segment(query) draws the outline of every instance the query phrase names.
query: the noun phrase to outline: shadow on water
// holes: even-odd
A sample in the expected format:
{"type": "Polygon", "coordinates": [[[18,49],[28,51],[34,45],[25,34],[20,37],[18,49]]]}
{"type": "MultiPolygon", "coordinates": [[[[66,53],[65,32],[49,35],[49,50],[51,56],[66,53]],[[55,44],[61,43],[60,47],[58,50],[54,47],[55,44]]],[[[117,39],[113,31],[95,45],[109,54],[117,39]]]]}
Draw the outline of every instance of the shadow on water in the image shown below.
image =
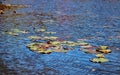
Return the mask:
{"type": "MultiPolygon", "coordinates": [[[[7,65],[5,65],[3,60],[1,58],[0,60],[0,75],[17,75],[16,71],[12,69],[8,69],[7,65]]],[[[1,53],[0,55],[1,57],[1,53]]]]}

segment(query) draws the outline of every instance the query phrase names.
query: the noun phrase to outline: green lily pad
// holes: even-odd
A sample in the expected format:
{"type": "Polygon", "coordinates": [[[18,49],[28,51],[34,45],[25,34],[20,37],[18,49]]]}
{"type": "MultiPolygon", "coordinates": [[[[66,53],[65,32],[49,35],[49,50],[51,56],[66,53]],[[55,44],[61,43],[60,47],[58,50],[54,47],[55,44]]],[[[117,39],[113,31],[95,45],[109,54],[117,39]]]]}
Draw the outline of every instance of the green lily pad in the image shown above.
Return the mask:
{"type": "Polygon", "coordinates": [[[89,60],[92,62],[99,63],[108,62],[109,60],[105,58],[93,58],[89,60]]]}
{"type": "Polygon", "coordinates": [[[57,40],[58,37],[53,36],[49,37],[45,36],[47,37],[43,37],[44,40],[57,40]]]}
{"type": "Polygon", "coordinates": [[[76,46],[78,44],[72,41],[64,41],[60,43],[63,45],[72,46],[76,46]]]}
{"type": "Polygon", "coordinates": [[[18,29],[12,29],[13,32],[17,33],[22,32],[18,29]]]}
{"type": "Polygon", "coordinates": [[[11,35],[16,36],[20,34],[12,32],[6,31],[5,32],[5,33],[11,35]]]}
{"type": "Polygon", "coordinates": [[[28,38],[32,40],[38,40],[42,38],[38,36],[37,36],[29,36],[28,38]]]}

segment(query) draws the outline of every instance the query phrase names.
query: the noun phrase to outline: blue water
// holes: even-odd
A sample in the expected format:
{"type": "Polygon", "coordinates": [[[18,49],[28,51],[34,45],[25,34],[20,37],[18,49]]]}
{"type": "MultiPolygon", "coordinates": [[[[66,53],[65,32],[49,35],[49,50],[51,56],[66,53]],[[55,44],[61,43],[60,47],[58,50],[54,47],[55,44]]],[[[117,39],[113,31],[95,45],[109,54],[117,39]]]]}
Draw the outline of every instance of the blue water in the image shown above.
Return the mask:
{"type": "Polygon", "coordinates": [[[35,0],[7,0],[3,3],[8,4],[22,4],[29,5],[29,7],[27,8],[5,10],[5,14],[1,15],[0,16],[0,66],[1,66],[0,70],[0,74],[3,75],[119,75],[120,73],[120,36],[120,1],[118,0],[35,0]],[[65,40],[77,41],[78,38],[87,39],[86,42],[87,42],[94,46],[106,45],[110,47],[112,51],[112,53],[106,55],[106,56],[110,61],[111,62],[101,63],[94,63],[89,61],[90,58],[94,58],[96,56],[93,54],[87,54],[82,51],[77,47],[73,48],[75,49],[66,53],[56,53],[54,52],[50,54],[41,54],[34,52],[30,51],[27,47],[26,49],[27,44],[33,42],[26,37],[37,35],[38,36],[45,36],[45,34],[41,32],[37,32],[34,30],[40,28],[46,28],[48,32],[49,31],[53,31],[57,33],[56,34],[52,34],[52,36],[56,36],[61,38],[65,40]],[[21,34],[17,36],[15,36],[4,34],[4,31],[8,30],[9,31],[15,28],[22,30],[25,30],[29,32],[28,34],[21,34]],[[52,20],[52,22],[51,23],[47,22],[41,22],[46,20],[52,20]],[[13,11],[17,11],[14,14],[13,11]],[[66,37],[69,36],[69,38],[66,37]]]}

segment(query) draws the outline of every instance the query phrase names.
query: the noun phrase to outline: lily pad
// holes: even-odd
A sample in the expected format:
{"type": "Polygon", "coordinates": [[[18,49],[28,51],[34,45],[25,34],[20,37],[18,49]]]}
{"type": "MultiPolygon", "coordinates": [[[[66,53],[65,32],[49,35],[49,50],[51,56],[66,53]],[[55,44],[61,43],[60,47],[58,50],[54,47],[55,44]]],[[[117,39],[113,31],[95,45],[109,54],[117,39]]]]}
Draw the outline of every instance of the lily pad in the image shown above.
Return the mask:
{"type": "Polygon", "coordinates": [[[90,45],[88,43],[84,42],[78,42],[78,45],[83,46],[85,46],[90,45]]]}
{"type": "Polygon", "coordinates": [[[50,43],[52,44],[51,45],[55,46],[60,44],[60,42],[58,41],[54,41],[50,43]]]}
{"type": "Polygon", "coordinates": [[[72,41],[64,41],[62,42],[61,43],[61,44],[69,46],[76,46],[78,44],[72,41]]]}
{"type": "Polygon", "coordinates": [[[37,36],[29,36],[28,38],[32,40],[38,40],[42,38],[38,36],[37,36]]]}
{"type": "Polygon", "coordinates": [[[81,48],[86,49],[93,49],[93,46],[89,45],[85,45],[87,46],[81,46],[81,48]]]}
{"type": "Polygon", "coordinates": [[[101,47],[97,47],[96,51],[97,49],[97,51],[101,50],[105,50],[108,49],[108,46],[99,46],[101,47]]]}
{"type": "Polygon", "coordinates": [[[113,52],[111,51],[113,50],[106,49],[104,50],[100,50],[97,52],[105,53],[105,54],[113,52]]]}
{"type": "Polygon", "coordinates": [[[4,31],[6,32],[4,33],[15,36],[20,35],[17,33],[8,31],[4,31]]]}
{"type": "Polygon", "coordinates": [[[44,51],[41,50],[36,52],[39,52],[37,53],[45,54],[49,54],[54,51],[51,50],[47,50],[45,51],[43,50],[44,51]]]}
{"type": "Polygon", "coordinates": [[[35,31],[40,32],[45,32],[47,30],[45,29],[38,29],[35,31]]]}
{"type": "Polygon", "coordinates": [[[43,37],[44,40],[57,40],[58,37],[53,36],[49,37],[45,36],[47,37],[43,37]]]}
{"type": "Polygon", "coordinates": [[[56,32],[44,32],[47,34],[56,34],[56,32]]]}
{"type": "Polygon", "coordinates": [[[84,49],[82,50],[86,53],[97,54],[99,52],[94,51],[96,50],[90,49],[84,49]]]}
{"type": "Polygon", "coordinates": [[[92,62],[99,63],[108,62],[109,60],[105,58],[93,58],[89,60],[92,62]]]}
{"type": "Polygon", "coordinates": [[[104,58],[104,54],[96,54],[96,57],[100,58],[104,58]]]}

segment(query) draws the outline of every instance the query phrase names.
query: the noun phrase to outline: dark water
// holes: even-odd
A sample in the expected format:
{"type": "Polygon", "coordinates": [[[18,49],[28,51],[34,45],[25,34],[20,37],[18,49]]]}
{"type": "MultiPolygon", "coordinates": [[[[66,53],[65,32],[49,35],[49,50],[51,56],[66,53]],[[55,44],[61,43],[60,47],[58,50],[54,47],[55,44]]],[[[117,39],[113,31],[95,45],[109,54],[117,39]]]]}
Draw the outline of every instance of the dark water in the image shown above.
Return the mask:
{"type": "Polygon", "coordinates": [[[6,0],[6,1],[2,3],[9,4],[23,4],[30,5],[30,7],[26,8],[16,9],[6,10],[5,14],[1,15],[0,16],[0,75],[120,75],[120,21],[120,1],[118,0],[6,0]],[[49,31],[53,31],[57,33],[58,34],[53,34],[53,36],[57,36],[66,40],[76,41],[76,40],[81,38],[84,39],[88,39],[85,41],[89,43],[92,45],[96,46],[105,45],[109,46],[112,50],[112,53],[111,53],[105,56],[110,60],[110,62],[104,63],[93,63],[89,61],[90,58],[94,58],[96,56],[93,54],[86,54],[82,51],[79,50],[79,48],[75,47],[74,50],[70,51],[65,54],[66,53],[54,53],[56,52],[49,54],[40,54],[30,51],[27,47],[26,49],[26,45],[32,42],[26,37],[35,35],[40,36],[44,36],[46,35],[41,32],[34,32],[36,31],[34,30],[40,28],[46,28],[48,32],[49,31]],[[16,28],[21,30],[25,30],[29,32],[28,34],[21,34],[17,36],[7,35],[3,33],[4,31],[13,29],[16,28]],[[42,22],[47,20],[52,22],[42,22]],[[13,11],[17,11],[14,14],[13,11]],[[69,38],[66,37],[69,36],[69,38]]]}

